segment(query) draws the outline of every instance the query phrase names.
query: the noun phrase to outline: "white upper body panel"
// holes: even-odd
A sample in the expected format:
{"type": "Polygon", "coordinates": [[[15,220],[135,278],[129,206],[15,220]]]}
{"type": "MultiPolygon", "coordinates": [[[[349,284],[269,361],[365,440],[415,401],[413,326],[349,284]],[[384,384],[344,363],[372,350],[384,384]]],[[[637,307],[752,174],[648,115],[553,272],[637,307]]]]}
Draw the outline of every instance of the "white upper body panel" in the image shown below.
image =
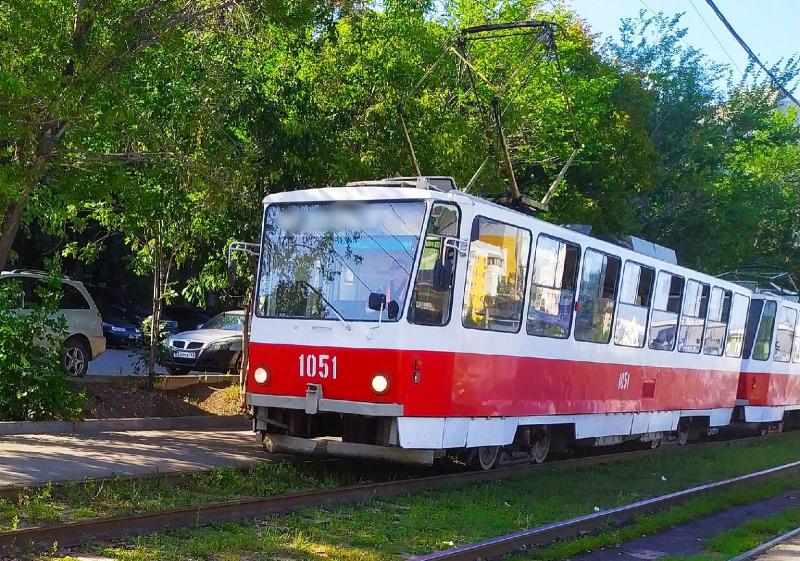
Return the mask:
{"type": "MultiPolygon", "coordinates": [[[[741,358],[687,353],[615,345],[613,338],[608,344],[577,341],[573,338],[557,339],[528,335],[524,326],[526,313],[523,313],[522,326],[516,333],[477,330],[463,327],[461,318],[465,291],[468,257],[458,258],[454,287],[451,318],[449,324],[444,327],[415,325],[407,321],[408,298],[398,321],[379,324],[367,322],[351,322],[349,331],[341,322],[326,320],[266,318],[254,317],[251,341],[300,345],[304,344],[337,347],[408,349],[515,356],[531,356],[554,359],[708,370],[740,371],[741,358]]],[[[469,242],[472,223],[476,216],[483,216],[528,230],[531,234],[524,302],[525,310],[530,298],[534,253],[538,234],[544,234],[579,245],[582,252],[589,248],[621,258],[623,264],[628,261],[705,283],[750,298],[751,291],[736,284],[636,252],[524,214],[459,191],[442,192],[408,187],[369,186],[365,187],[332,187],[272,194],[264,198],[264,204],[329,202],[338,201],[444,201],[458,205],[461,211],[460,238],[469,242]]],[[[412,283],[416,273],[416,266],[412,274],[412,283]]]]}

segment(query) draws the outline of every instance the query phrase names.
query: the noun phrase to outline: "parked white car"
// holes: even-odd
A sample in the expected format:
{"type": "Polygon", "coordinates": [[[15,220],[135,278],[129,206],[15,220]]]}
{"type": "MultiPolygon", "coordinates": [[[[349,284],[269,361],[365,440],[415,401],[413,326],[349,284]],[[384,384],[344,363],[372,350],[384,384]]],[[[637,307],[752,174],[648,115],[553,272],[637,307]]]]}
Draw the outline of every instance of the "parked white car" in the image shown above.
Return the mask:
{"type": "MultiPolygon", "coordinates": [[[[106,348],[106,340],[103,334],[101,317],[95,303],[82,283],[68,278],[61,278],[62,297],[57,315],[63,315],[67,323],[68,335],[64,342],[61,354],[61,366],[69,375],[81,377],[86,374],[90,362],[102,354],[106,348]]],[[[22,291],[18,298],[20,311],[31,308],[37,301],[38,286],[49,275],[45,272],[29,270],[0,271],[0,283],[5,283],[12,279],[20,281],[22,291]]]]}

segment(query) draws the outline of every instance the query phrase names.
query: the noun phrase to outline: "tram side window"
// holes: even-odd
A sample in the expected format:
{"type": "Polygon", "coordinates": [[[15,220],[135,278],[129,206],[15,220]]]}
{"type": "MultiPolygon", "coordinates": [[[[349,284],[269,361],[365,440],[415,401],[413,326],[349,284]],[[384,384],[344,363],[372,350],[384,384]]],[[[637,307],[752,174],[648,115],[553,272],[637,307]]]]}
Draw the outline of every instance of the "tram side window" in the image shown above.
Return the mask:
{"type": "Polygon", "coordinates": [[[745,326],[744,339],[744,353],[743,357],[747,359],[751,358],[751,354],[753,349],[756,335],[764,305],[764,299],[753,299],[749,310],[745,326]]]}
{"type": "Polygon", "coordinates": [[[745,330],[750,302],[749,298],[740,294],[734,294],[729,316],[728,335],[727,333],[725,352],[726,356],[737,358],[743,355],[742,354],[745,330]]]}
{"type": "Polygon", "coordinates": [[[574,307],[575,292],[580,248],[576,245],[555,239],[545,235],[539,235],[537,242],[534,258],[531,292],[527,317],[527,333],[531,335],[565,339],[569,337],[574,307]]]}
{"type": "Polygon", "coordinates": [[[649,332],[649,349],[674,351],[678,324],[678,318],[681,307],[684,287],[684,278],[662,271],[658,275],[654,297],[653,310],[651,317],[649,332]]]}
{"type": "Polygon", "coordinates": [[[777,303],[774,301],[766,301],[764,307],[753,347],[752,358],[756,360],[768,360],[770,353],[776,316],[777,310],[777,303]]]}
{"type": "Polygon", "coordinates": [[[462,313],[462,323],[464,327],[503,332],[518,332],[521,325],[524,302],[525,286],[531,239],[530,232],[511,225],[483,217],[476,217],[473,222],[465,294],[462,313]]]}
{"type": "Polygon", "coordinates": [[[797,311],[791,307],[781,306],[778,318],[777,333],[776,335],[774,360],[780,362],[789,362],[792,354],[792,346],[797,318],[797,311]]]}
{"type": "Polygon", "coordinates": [[[690,279],[686,285],[678,336],[678,351],[686,353],[700,353],[703,341],[703,334],[708,307],[710,289],[709,285],[690,279]]]}
{"type": "Polygon", "coordinates": [[[588,248],[584,254],[583,265],[578,300],[575,331],[575,340],[602,343],[608,343],[610,339],[616,295],[621,266],[621,260],[617,257],[610,256],[588,248]]]}
{"type": "Polygon", "coordinates": [[[437,202],[432,208],[419,266],[411,297],[411,302],[408,313],[408,321],[415,324],[434,326],[443,326],[449,323],[452,310],[453,286],[458,254],[453,247],[445,247],[445,238],[458,238],[459,232],[460,212],[457,206],[437,202]]]}
{"type": "Polygon", "coordinates": [[[647,319],[654,286],[655,270],[630,261],[625,264],[622,280],[615,330],[615,344],[623,346],[642,347],[645,343],[647,319]]]}
{"type": "Polygon", "coordinates": [[[709,301],[705,336],[703,346],[703,353],[707,355],[721,356],[723,352],[728,322],[730,315],[732,299],[732,294],[731,292],[715,286],[711,290],[709,301]]]}

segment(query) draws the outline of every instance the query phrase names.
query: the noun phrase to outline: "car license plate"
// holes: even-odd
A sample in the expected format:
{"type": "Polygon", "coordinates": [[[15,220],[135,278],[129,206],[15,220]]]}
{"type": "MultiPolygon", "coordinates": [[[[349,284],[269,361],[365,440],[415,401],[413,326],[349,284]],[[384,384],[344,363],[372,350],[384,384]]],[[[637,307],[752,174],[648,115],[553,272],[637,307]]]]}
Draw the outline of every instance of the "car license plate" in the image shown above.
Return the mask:
{"type": "Polygon", "coordinates": [[[175,351],[174,354],[175,357],[180,358],[194,359],[195,357],[195,353],[191,352],[181,351],[175,351]]]}

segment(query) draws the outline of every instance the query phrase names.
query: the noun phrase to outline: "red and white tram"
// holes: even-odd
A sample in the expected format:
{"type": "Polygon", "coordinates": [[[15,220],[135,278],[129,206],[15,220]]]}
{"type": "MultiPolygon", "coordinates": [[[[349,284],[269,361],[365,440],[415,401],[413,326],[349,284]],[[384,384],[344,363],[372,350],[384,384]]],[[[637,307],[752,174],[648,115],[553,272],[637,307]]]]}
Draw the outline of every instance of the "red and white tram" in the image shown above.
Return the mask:
{"type": "Polygon", "coordinates": [[[757,293],[753,297],[747,323],[742,367],[737,396],[737,420],[779,428],[787,416],[800,413],[800,329],[797,325],[800,312],[800,304],[766,293],[757,293]]]}
{"type": "Polygon", "coordinates": [[[542,462],[550,447],[568,443],[608,444],[632,438],[656,442],[665,437],[682,439],[729,424],[736,401],[750,292],[746,288],[548,223],[456,190],[447,177],[380,181],[270,195],[265,200],[264,228],[252,323],[246,398],[267,450],[380,457],[427,463],[446,452],[474,450],[484,468],[492,467],[500,450],[542,462]]]}

